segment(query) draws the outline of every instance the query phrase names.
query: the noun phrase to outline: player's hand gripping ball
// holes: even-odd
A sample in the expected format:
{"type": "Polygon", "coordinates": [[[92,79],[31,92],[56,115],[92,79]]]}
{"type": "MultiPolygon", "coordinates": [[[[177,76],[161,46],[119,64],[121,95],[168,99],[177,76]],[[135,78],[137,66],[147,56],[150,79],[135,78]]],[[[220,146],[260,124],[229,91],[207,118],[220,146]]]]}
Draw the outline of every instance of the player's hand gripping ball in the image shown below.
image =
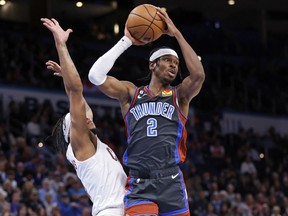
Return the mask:
{"type": "Polygon", "coordinates": [[[141,42],[146,44],[154,41],[161,37],[162,34],[166,27],[166,24],[160,17],[157,13],[157,7],[153,5],[149,4],[143,4],[134,8],[130,13],[127,19],[126,26],[132,37],[137,40],[141,42]]]}

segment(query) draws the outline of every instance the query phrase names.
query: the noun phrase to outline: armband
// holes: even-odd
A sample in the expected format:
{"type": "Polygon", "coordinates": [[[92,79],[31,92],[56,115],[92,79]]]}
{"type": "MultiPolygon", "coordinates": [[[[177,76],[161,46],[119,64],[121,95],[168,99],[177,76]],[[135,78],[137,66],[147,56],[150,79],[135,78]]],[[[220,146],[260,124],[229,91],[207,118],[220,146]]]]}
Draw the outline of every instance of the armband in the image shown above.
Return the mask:
{"type": "Polygon", "coordinates": [[[118,57],[127,49],[132,45],[132,41],[126,36],[123,36],[112,48],[103,55],[94,63],[89,72],[88,77],[89,81],[94,84],[98,86],[99,85],[101,85],[106,81],[108,72],[110,71],[118,57]]]}

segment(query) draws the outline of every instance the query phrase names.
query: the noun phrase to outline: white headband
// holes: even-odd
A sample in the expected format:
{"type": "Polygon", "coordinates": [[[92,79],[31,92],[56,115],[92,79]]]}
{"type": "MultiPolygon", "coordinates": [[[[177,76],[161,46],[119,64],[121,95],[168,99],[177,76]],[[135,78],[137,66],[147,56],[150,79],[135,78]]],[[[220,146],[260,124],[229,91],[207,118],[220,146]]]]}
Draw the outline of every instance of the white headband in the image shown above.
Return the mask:
{"type": "Polygon", "coordinates": [[[172,55],[178,58],[178,57],[177,53],[173,50],[169,48],[162,48],[156,51],[150,56],[149,61],[153,61],[158,58],[165,55],[172,55]]]}
{"type": "Polygon", "coordinates": [[[67,113],[63,121],[63,127],[62,125],[63,135],[65,140],[68,144],[69,131],[70,133],[71,118],[70,113],[67,113]]]}

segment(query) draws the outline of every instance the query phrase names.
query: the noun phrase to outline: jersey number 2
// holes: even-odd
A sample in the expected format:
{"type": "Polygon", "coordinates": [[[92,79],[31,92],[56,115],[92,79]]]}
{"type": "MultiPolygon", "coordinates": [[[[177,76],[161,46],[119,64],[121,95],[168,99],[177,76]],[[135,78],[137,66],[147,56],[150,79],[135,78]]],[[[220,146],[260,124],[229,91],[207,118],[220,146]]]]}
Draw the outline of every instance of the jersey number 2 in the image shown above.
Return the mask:
{"type": "Polygon", "coordinates": [[[149,137],[153,137],[157,136],[157,120],[154,118],[149,118],[147,121],[147,136],[149,137]]]}

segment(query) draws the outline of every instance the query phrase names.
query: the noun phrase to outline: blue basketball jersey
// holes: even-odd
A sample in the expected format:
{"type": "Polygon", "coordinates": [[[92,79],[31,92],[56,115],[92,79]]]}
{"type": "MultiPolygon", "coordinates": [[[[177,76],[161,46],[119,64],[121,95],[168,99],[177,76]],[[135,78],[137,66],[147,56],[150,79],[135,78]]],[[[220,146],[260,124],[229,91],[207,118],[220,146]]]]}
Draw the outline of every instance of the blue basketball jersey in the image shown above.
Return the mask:
{"type": "Polygon", "coordinates": [[[176,88],[171,86],[167,89],[163,91],[157,96],[152,96],[147,86],[143,87],[143,86],[136,89],[129,109],[124,118],[126,129],[128,144],[127,148],[123,156],[123,162],[128,168],[138,170],[156,170],[177,165],[185,160],[186,156],[186,142],[187,134],[185,124],[187,119],[180,110],[178,104],[176,88]]]}

